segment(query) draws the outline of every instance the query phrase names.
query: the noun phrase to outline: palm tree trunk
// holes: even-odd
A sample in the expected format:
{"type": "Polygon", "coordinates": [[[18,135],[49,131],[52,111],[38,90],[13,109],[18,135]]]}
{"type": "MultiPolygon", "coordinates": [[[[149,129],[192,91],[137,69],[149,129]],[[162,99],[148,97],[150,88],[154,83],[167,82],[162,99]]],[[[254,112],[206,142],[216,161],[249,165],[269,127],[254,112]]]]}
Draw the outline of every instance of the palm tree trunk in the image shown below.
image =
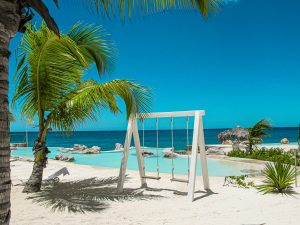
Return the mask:
{"type": "Polygon", "coordinates": [[[17,2],[17,0],[0,0],[0,224],[3,225],[9,224],[10,218],[10,197],[11,187],[10,164],[10,149],[9,142],[10,144],[9,126],[8,111],[9,113],[8,94],[8,62],[10,53],[8,47],[9,49],[9,42],[14,36],[17,32],[19,25],[20,20],[19,9],[17,2]]]}
{"type": "Polygon", "coordinates": [[[253,149],[253,145],[251,141],[249,144],[249,154],[252,154],[253,149]]]}
{"type": "Polygon", "coordinates": [[[23,192],[27,193],[31,193],[40,191],[42,183],[43,174],[43,170],[46,166],[47,162],[47,155],[49,152],[48,148],[46,147],[46,143],[43,139],[43,132],[44,130],[43,119],[40,119],[39,132],[38,137],[34,144],[32,151],[34,152],[34,163],[32,173],[23,190],[23,192]]]}
{"type": "MultiPolygon", "coordinates": [[[[33,169],[31,175],[29,179],[26,183],[25,188],[24,186],[23,192],[27,193],[31,193],[40,191],[42,183],[43,174],[43,170],[45,166],[47,161],[46,159],[41,159],[43,160],[35,160],[34,162],[33,169]]],[[[40,144],[40,143],[36,145],[38,146],[34,146],[34,148],[41,145],[40,144]]],[[[40,150],[43,151],[44,153],[44,150],[40,150]]],[[[44,146],[43,148],[45,148],[44,146]]]]}

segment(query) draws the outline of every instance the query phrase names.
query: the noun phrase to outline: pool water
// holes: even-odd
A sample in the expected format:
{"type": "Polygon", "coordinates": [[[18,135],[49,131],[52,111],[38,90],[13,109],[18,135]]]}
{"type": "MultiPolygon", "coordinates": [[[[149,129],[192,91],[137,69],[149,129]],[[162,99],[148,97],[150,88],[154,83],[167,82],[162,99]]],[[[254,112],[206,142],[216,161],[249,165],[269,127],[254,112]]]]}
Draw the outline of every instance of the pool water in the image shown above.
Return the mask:
{"type": "MultiPolygon", "coordinates": [[[[48,156],[49,158],[54,159],[55,155],[62,154],[67,156],[72,155],[75,159],[74,163],[85,165],[97,166],[102,167],[106,167],[119,168],[122,160],[123,152],[107,153],[109,152],[102,151],[101,154],[76,154],[64,153],[60,152],[57,147],[48,147],[51,152],[48,156]]],[[[223,176],[236,175],[234,176],[245,174],[240,170],[249,169],[258,169],[256,165],[245,163],[234,162],[223,160],[207,159],[208,167],[208,171],[210,176],[223,176]]],[[[161,173],[171,173],[172,169],[172,160],[163,158],[163,149],[159,149],[157,156],[156,152],[156,148],[149,148],[144,149],[147,151],[151,151],[155,154],[149,157],[144,157],[145,170],[149,172],[156,172],[157,164],[157,157],[158,159],[159,168],[161,173]]],[[[174,172],[177,174],[188,174],[188,158],[174,158],[174,172]]],[[[128,164],[127,168],[131,170],[138,170],[137,160],[136,156],[136,152],[134,148],[130,150],[128,160],[128,164]]],[[[16,150],[12,150],[12,156],[20,156],[33,157],[32,148],[17,148],[16,150]]],[[[201,165],[200,160],[198,160],[197,167],[197,174],[201,176],[201,165]]]]}

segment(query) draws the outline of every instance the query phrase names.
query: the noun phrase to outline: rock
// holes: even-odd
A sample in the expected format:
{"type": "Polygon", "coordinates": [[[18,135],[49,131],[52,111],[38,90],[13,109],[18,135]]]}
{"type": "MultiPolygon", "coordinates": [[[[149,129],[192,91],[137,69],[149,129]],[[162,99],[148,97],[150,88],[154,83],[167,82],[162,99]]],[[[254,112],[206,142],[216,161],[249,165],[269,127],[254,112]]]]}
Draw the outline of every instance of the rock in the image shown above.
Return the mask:
{"type": "Polygon", "coordinates": [[[145,157],[154,155],[154,153],[145,151],[142,151],[142,156],[144,156],[145,157]]]}
{"type": "Polygon", "coordinates": [[[175,158],[178,157],[170,152],[164,152],[164,156],[162,157],[169,159],[175,158]]]}
{"type": "Polygon", "coordinates": [[[82,154],[99,154],[100,152],[100,148],[99,147],[94,149],[92,148],[86,149],[82,151],[82,154]]]}
{"type": "Polygon", "coordinates": [[[281,139],[280,143],[283,144],[289,144],[289,140],[286,138],[282,138],[284,139],[281,139]]]}
{"type": "Polygon", "coordinates": [[[72,156],[65,156],[62,154],[57,154],[59,155],[55,155],[55,160],[63,161],[70,162],[74,161],[76,159],[72,156]]]}
{"type": "Polygon", "coordinates": [[[115,146],[115,150],[121,150],[123,147],[123,145],[119,143],[116,143],[115,146]]]}
{"type": "Polygon", "coordinates": [[[74,144],[73,149],[76,150],[80,150],[81,151],[87,149],[87,146],[78,144],[74,144]]]}
{"type": "Polygon", "coordinates": [[[223,150],[216,148],[209,148],[206,152],[207,155],[225,155],[225,152],[223,150]]]}
{"type": "Polygon", "coordinates": [[[76,159],[72,156],[67,156],[66,158],[65,156],[65,161],[70,162],[72,162],[76,159]]]}
{"type": "Polygon", "coordinates": [[[101,147],[97,146],[93,146],[92,148],[87,148],[87,146],[83,145],[81,145],[75,144],[73,148],[61,148],[59,149],[60,151],[65,153],[67,152],[71,153],[84,154],[99,154],[101,150],[101,147]]]}
{"type": "Polygon", "coordinates": [[[59,155],[55,155],[55,160],[62,160],[63,156],[64,158],[63,154],[57,154],[59,155]]]}
{"type": "Polygon", "coordinates": [[[232,145],[233,143],[234,142],[230,140],[226,140],[221,143],[224,145],[232,145]]]}

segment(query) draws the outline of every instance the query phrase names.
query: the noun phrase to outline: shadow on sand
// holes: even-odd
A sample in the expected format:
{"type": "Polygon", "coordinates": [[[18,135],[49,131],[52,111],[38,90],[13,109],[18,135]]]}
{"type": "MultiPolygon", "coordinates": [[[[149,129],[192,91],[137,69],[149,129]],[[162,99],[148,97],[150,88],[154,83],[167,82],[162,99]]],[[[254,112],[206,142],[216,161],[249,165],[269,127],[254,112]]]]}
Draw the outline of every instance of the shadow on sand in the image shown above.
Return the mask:
{"type": "MultiPolygon", "coordinates": [[[[176,190],[172,189],[152,188],[149,187],[145,189],[148,191],[156,192],[165,191],[169,191],[176,195],[187,196],[188,193],[187,192],[183,192],[176,190]]],[[[219,194],[214,192],[213,191],[208,189],[209,190],[203,191],[195,191],[195,194],[199,194],[199,193],[203,195],[194,198],[194,201],[196,201],[214,194],[219,194]]]]}
{"type": "Polygon", "coordinates": [[[138,200],[147,200],[163,197],[158,195],[151,195],[143,194],[144,190],[142,189],[133,189],[125,188],[122,193],[117,193],[116,186],[119,177],[111,177],[106,179],[102,179],[92,178],[74,181],[63,182],[53,185],[44,185],[41,191],[37,193],[31,194],[26,198],[34,202],[50,208],[54,211],[67,211],[76,213],[97,212],[107,209],[110,205],[109,203],[113,201],[138,200]]]}

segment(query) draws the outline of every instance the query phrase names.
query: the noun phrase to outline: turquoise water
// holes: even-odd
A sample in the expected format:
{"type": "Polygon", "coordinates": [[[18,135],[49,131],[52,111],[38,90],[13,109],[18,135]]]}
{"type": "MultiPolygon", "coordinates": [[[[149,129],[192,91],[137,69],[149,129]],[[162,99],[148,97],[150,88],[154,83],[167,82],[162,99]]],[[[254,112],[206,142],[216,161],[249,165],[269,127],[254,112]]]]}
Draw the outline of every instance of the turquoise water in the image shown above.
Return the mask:
{"type": "MultiPolygon", "coordinates": [[[[94,145],[100,146],[104,150],[109,150],[114,149],[115,143],[124,143],[125,135],[126,131],[84,131],[80,132],[74,132],[69,136],[64,135],[58,132],[49,132],[47,135],[47,146],[52,147],[73,147],[74,144],[83,144],[91,147],[94,145]]],[[[282,138],[288,138],[292,142],[297,142],[298,128],[296,127],[291,127],[289,128],[274,128],[269,132],[271,137],[264,138],[264,143],[279,143],[282,138]]],[[[185,148],[186,144],[186,130],[174,130],[174,144],[175,150],[180,150],[185,148]]],[[[217,139],[217,135],[225,129],[205,129],[205,140],[206,144],[220,144],[217,139]]],[[[162,148],[171,147],[171,137],[170,130],[159,130],[159,146],[162,148]]],[[[145,146],[156,146],[156,134],[154,130],[145,130],[145,146]]],[[[11,142],[25,142],[25,132],[11,132],[11,142]]],[[[33,146],[32,145],[37,136],[37,132],[29,132],[29,146],[33,146]]],[[[189,138],[190,144],[192,139],[192,129],[189,132],[189,138]]],[[[140,135],[141,141],[142,143],[142,135],[140,135]]]]}
{"type": "MultiPolygon", "coordinates": [[[[114,148],[115,143],[124,143],[126,131],[85,131],[81,132],[73,132],[71,136],[66,136],[58,132],[50,132],[47,136],[47,145],[52,151],[49,157],[53,159],[56,154],[59,154],[58,147],[71,147],[75,144],[83,144],[89,147],[96,145],[101,147],[103,151],[115,149],[114,148]]],[[[119,168],[121,161],[122,153],[104,153],[104,152],[98,155],[89,155],[73,154],[75,157],[75,163],[87,165],[110,167],[119,168]]],[[[208,159],[209,174],[212,176],[239,175],[242,169],[251,169],[249,164],[236,163],[226,161],[212,160],[208,159]]],[[[292,142],[296,142],[298,133],[298,128],[294,127],[290,128],[275,128],[269,132],[271,137],[264,139],[264,144],[279,143],[282,138],[286,137],[292,142]]],[[[174,130],[174,146],[175,150],[180,150],[185,149],[186,143],[186,130],[174,130]]],[[[167,148],[171,146],[171,137],[170,130],[159,130],[159,148],[167,148]]],[[[217,135],[225,129],[207,129],[204,131],[206,144],[218,144],[217,135]]],[[[187,174],[187,159],[183,158],[175,158],[175,173],[182,174],[187,174]]],[[[160,150],[159,157],[160,171],[164,173],[171,173],[171,160],[165,159],[161,156],[164,154],[160,150]]],[[[145,146],[156,146],[156,132],[153,130],[145,130],[145,146]]],[[[156,172],[156,157],[145,158],[146,171],[156,172]]],[[[32,157],[31,148],[19,148],[11,152],[13,156],[27,156],[32,157]]],[[[25,142],[25,132],[11,132],[11,142],[25,142]]],[[[137,162],[134,150],[131,150],[128,162],[128,169],[137,170],[137,162]]],[[[29,144],[31,147],[37,135],[37,132],[29,132],[29,144]]],[[[189,132],[189,140],[192,141],[192,129],[189,132]]],[[[198,166],[198,174],[201,174],[200,166],[198,166]]],[[[142,143],[142,136],[140,133],[141,141],[142,143]]]]}
{"type": "MultiPolygon", "coordinates": [[[[118,168],[120,167],[123,152],[113,153],[107,153],[103,152],[100,154],[90,155],[61,153],[57,147],[50,147],[51,153],[49,154],[49,158],[53,158],[57,154],[71,155],[75,157],[75,163],[79,164],[96,166],[118,168]]],[[[235,175],[239,175],[243,174],[240,170],[247,169],[255,169],[252,165],[218,160],[208,159],[208,170],[210,176],[220,176],[235,175]]],[[[152,148],[146,148],[146,151],[151,151],[155,154],[153,156],[144,158],[145,168],[146,172],[156,172],[156,165],[157,158],[156,149],[152,148]]],[[[172,160],[163,158],[163,149],[159,149],[158,157],[159,161],[160,172],[165,173],[171,173],[172,165],[172,160]]],[[[175,170],[176,174],[187,174],[188,162],[188,158],[174,158],[175,170]]],[[[134,170],[138,170],[137,160],[136,156],[135,149],[131,149],[128,160],[128,169],[134,170]]],[[[23,156],[32,157],[32,152],[31,148],[18,148],[12,151],[12,156],[23,156]]],[[[198,175],[201,175],[201,165],[199,159],[197,169],[198,175]]]]}

